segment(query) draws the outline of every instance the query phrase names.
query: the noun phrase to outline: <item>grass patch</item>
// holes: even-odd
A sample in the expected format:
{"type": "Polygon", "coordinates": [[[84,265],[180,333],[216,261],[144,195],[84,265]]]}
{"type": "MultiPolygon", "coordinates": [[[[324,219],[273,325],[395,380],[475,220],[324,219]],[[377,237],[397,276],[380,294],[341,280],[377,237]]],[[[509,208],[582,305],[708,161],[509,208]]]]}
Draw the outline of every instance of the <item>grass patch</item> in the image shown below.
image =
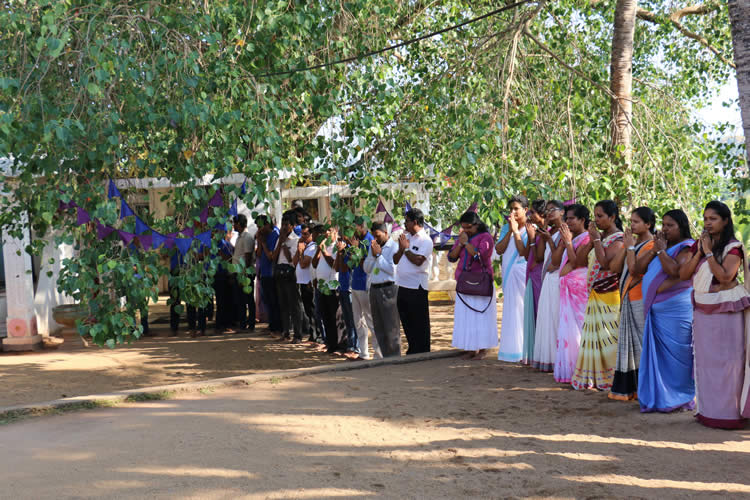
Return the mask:
{"type": "Polygon", "coordinates": [[[90,401],[71,402],[52,408],[35,408],[14,410],[5,412],[0,415],[0,425],[5,425],[29,418],[34,417],[57,415],[86,410],[101,408],[110,408],[118,406],[120,402],[112,400],[94,400],[90,401]]]}
{"type": "Polygon", "coordinates": [[[214,387],[203,387],[198,389],[198,392],[204,395],[207,395],[212,393],[216,391],[216,388],[214,387]]]}
{"type": "Polygon", "coordinates": [[[276,376],[272,376],[269,380],[270,384],[276,385],[281,383],[281,378],[276,376]]]}
{"type": "Polygon", "coordinates": [[[154,401],[171,399],[176,395],[175,391],[167,391],[169,390],[152,393],[140,393],[132,394],[126,397],[124,401],[127,402],[135,402],[154,401]]]}

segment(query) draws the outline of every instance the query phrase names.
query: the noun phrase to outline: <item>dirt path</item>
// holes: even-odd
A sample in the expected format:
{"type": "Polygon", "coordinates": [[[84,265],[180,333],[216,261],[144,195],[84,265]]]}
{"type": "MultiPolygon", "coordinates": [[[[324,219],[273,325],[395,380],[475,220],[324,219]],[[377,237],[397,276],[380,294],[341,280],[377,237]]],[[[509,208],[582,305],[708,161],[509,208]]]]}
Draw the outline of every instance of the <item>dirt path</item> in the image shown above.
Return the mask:
{"type": "Polygon", "coordinates": [[[4,471],[1,498],[196,498],[206,499],[251,498],[380,498],[411,499],[541,497],[572,498],[738,498],[750,496],[750,431],[732,432],[709,429],[695,423],[691,413],[641,415],[636,404],[611,401],[603,393],[574,391],[553,381],[550,376],[517,365],[488,360],[476,363],[453,358],[254,384],[248,387],[183,398],[28,420],[0,427],[0,468],[4,471]]]}

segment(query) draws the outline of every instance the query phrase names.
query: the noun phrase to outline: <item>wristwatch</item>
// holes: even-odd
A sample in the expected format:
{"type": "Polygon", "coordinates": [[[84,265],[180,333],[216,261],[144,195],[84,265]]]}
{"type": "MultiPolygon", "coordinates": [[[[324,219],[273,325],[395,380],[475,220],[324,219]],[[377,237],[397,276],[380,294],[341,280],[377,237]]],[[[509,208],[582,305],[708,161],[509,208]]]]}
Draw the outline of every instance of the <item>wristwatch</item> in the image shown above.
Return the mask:
{"type": "Polygon", "coordinates": [[[626,248],[628,249],[626,250],[631,251],[635,251],[635,246],[632,245],[626,248]]]}

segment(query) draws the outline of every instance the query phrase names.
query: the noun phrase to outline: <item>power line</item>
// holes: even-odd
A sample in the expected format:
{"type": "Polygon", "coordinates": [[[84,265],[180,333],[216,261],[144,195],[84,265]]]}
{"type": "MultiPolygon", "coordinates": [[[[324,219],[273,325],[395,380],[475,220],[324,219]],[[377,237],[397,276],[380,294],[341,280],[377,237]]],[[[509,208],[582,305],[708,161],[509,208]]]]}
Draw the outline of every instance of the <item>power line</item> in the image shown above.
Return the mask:
{"type": "Polygon", "coordinates": [[[263,78],[276,76],[291,75],[296,73],[318,69],[359,60],[407,46],[435,36],[451,31],[476,22],[495,15],[502,12],[516,8],[534,0],[521,0],[521,1],[502,7],[482,15],[452,26],[408,40],[376,50],[355,56],[330,62],[289,70],[256,75],[256,78],[263,78]]]}

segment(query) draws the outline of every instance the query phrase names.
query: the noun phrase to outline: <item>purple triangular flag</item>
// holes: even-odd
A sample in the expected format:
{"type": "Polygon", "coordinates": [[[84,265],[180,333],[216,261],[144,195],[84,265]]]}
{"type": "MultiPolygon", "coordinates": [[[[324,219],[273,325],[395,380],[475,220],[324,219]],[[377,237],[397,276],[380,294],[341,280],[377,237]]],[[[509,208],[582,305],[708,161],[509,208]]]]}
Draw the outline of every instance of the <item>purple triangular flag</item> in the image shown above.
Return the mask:
{"type": "Polygon", "coordinates": [[[88,223],[91,219],[89,213],[85,210],[80,207],[77,207],[77,225],[82,225],[88,223]]]}
{"type": "Polygon", "coordinates": [[[392,226],[391,231],[392,232],[398,231],[402,229],[400,225],[398,223],[394,223],[392,226]]]}
{"type": "Polygon", "coordinates": [[[97,221],[97,235],[98,239],[102,240],[103,239],[110,235],[115,229],[109,226],[104,225],[97,221]]]}
{"type": "Polygon", "coordinates": [[[387,211],[382,201],[383,200],[379,200],[375,213],[387,212],[387,211]]]}
{"type": "Polygon", "coordinates": [[[141,234],[137,238],[140,243],[140,246],[144,249],[150,249],[152,246],[153,240],[153,236],[152,234],[146,235],[141,234]]]}
{"type": "Polygon", "coordinates": [[[123,198],[121,201],[121,208],[120,219],[122,219],[128,216],[130,216],[135,215],[135,214],[131,208],[123,198]]]}
{"type": "Polygon", "coordinates": [[[383,220],[384,220],[384,223],[393,223],[394,221],[394,220],[391,215],[387,212],[386,213],[383,220]]]}
{"type": "Polygon", "coordinates": [[[166,249],[171,249],[175,247],[176,243],[176,238],[171,236],[167,236],[164,240],[163,244],[166,249]]]}
{"type": "Polygon", "coordinates": [[[185,256],[189,249],[192,243],[193,238],[175,238],[174,240],[176,247],[177,245],[178,250],[182,256],[185,256]]]}
{"type": "Polygon", "coordinates": [[[564,206],[568,206],[576,203],[576,199],[575,197],[571,199],[564,202],[563,203],[564,206]]]}
{"type": "Polygon", "coordinates": [[[120,198],[122,198],[121,194],[117,187],[112,179],[109,180],[108,193],[108,198],[111,199],[115,197],[120,198]]]}
{"type": "Polygon", "coordinates": [[[218,188],[216,192],[213,196],[209,201],[208,206],[219,207],[223,206],[223,198],[220,190],[218,188]]]}
{"type": "Polygon", "coordinates": [[[478,206],[477,202],[473,202],[467,211],[476,213],[477,211],[478,206]]]}
{"type": "Polygon", "coordinates": [[[206,224],[208,219],[208,207],[205,207],[201,212],[199,217],[201,224],[206,224]]]}
{"type": "Polygon", "coordinates": [[[120,238],[125,244],[126,246],[130,245],[130,244],[135,237],[136,235],[133,233],[128,232],[120,230],[117,230],[118,234],[120,238]]]}
{"type": "Polygon", "coordinates": [[[179,232],[185,237],[190,237],[190,238],[194,237],[194,228],[186,228],[179,232]]]}
{"type": "Polygon", "coordinates": [[[140,217],[136,216],[135,229],[135,233],[140,235],[141,234],[151,229],[149,227],[140,217]]]}

